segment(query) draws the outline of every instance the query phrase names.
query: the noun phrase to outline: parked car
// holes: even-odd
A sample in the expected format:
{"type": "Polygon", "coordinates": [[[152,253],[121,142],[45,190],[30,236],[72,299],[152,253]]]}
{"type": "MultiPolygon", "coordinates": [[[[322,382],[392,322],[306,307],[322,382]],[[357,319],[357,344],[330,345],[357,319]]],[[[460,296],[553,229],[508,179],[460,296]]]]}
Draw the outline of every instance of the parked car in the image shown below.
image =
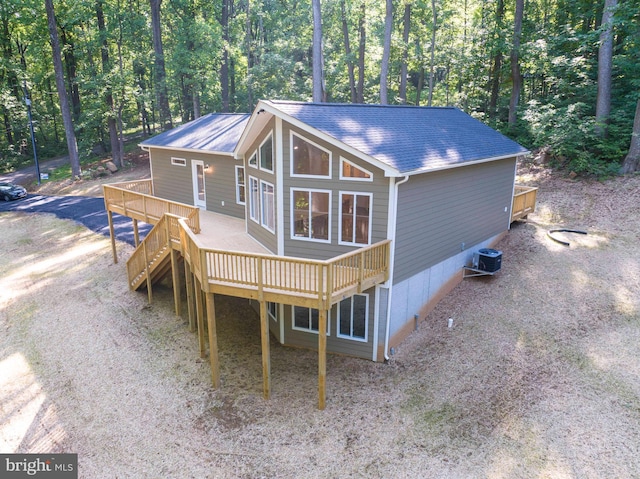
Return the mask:
{"type": "Polygon", "coordinates": [[[24,187],[10,183],[6,182],[0,182],[0,197],[5,201],[16,200],[27,196],[27,191],[24,187]]]}

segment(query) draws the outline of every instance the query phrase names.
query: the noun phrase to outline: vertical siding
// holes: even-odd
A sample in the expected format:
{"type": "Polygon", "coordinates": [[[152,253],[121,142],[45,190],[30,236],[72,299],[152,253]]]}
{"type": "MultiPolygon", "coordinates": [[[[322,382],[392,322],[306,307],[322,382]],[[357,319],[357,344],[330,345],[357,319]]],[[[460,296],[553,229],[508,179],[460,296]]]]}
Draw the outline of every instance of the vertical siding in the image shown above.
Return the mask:
{"type": "Polygon", "coordinates": [[[381,170],[348,154],[335,146],[283,122],[283,186],[284,234],[284,254],[288,256],[302,257],[316,259],[327,259],[356,249],[356,247],[338,244],[339,232],[339,211],[340,191],[349,192],[373,193],[371,241],[373,243],[387,239],[387,228],[389,193],[389,178],[385,178],[381,170]],[[331,190],[331,243],[324,243],[294,239],[291,238],[291,188],[331,190]],[[332,173],[331,179],[319,178],[305,178],[291,177],[290,170],[291,153],[290,134],[291,130],[332,153],[331,164],[332,173]],[[374,182],[340,180],[340,160],[341,156],[373,174],[374,182]]]}
{"type": "Polygon", "coordinates": [[[230,156],[226,156],[195,152],[175,151],[151,148],[150,153],[150,161],[152,166],[154,190],[156,196],[170,200],[192,205],[194,204],[193,197],[192,160],[199,160],[210,166],[209,170],[205,172],[205,183],[207,210],[240,218],[244,217],[244,205],[236,204],[235,177],[235,166],[242,164],[230,156]],[[186,159],[186,166],[171,165],[171,157],[186,159]]]}
{"type": "Polygon", "coordinates": [[[513,191],[515,158],[413,176],[406,184],[400,186],[398,209],[394,273],[394,285],[448,258],[459,254],[463,249],[467,250],[509,228],[509,213],[513,191]]]}

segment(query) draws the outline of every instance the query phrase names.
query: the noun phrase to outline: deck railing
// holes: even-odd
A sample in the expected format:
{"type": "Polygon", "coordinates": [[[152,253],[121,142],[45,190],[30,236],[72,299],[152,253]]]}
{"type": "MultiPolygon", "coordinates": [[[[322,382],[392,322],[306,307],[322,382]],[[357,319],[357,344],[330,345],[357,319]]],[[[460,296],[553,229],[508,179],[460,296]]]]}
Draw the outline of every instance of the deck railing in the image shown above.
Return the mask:
{"type": "Polygon", "coordinates": [[[538,188],[518,185],[515,185],[514,194],[512,202],[512,207],[511,222],[524,218],[535,211],[538,188]]]}
{"type": "Polygon", "coordinates": [[[105,206],[108,211],[112,211],[154,225],[159,222],[163,215],[167,213],[186,219],[189,226],[196,233],[200,233],[199,211],[197,207],[167,200],[153,196],[149,193],[153,189],[149,181],[130,182],[107,185],[103,185],[105,206]]]}

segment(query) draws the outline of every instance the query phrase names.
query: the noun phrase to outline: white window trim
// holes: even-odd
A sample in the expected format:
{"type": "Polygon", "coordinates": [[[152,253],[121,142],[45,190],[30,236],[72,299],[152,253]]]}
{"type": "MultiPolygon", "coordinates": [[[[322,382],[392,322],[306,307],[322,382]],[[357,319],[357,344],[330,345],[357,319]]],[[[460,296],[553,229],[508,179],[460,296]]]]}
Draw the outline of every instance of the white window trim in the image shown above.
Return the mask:
{"type": "Polygon", "coordinates": [[[258,155],[258,150],[255,150],[249,157],[247,161],[248,166],[255,169],[258,169],[258,160],[259,162],[258,155]],[[256,162],[255,164],[251,164],[251,160],[254,156],[256,158],[256,162]]]}
{"type": "Polygon", "coordinates": [[[356,294],[346,299],[351,299],[351,306],[350,329],[353,330],[353,307],[354,303],[353,299],[357,296],[361,296],[365,297],[365,333],[364,338],[355,337],[352,335],[345,335],[340,333],[340,303],[337,304],[336,336],[339,338],[354,341],[366,343],[368,340],[369,314],[369,294],[356,294]]]}
{"type": "Polygon", "coordinates": [[[176,166],[186,167],[187,163],[186,159],[184,158],[171,157],[171,165],[176,166]]]}
{"type": "Polygon", "coordinates": [[[297,178],[325,179],[332,179],[332,152],[303,136],[292,131],[290,131],[290,176],[297,178]],[[295,136],[299,138],[328,153],[329,157],[329,163],[328,167],[329,173],[328,175],[316,175],[298,174],[294,173],[294,156],[293,137],[295,136]]]}
{"type": "MultiPolygon", "coordinates": [[[[292,330],[304,332],[319,335],[319,331],[314,330],[310,328],[303,328],[295,326],[295,308],[298,307],[303,308],[305,307],[291,305],[291,320],[292,330]]],[[[327,311],[327,319],[326,321],[327,325],[327,330],[326,335],[330,336],[331,312],[332,311],[327,311]]],[[[316,308],[306,308],[309,310],[309,314],[311,314],[311,311],[316,308]]],[[[311,319],[309,323],[311,326],[311,319]]]]}
{"type": "Polygon", "coordinates": [[[273,135],[271,132],[260,144],[256,152],[257,156],[257,164],[260,170],[273,174],[274,170],[273,165],[275,161],[274,148],[273,135]],[[262,147],[270,138],[272,143],[271,151],[272,149],[272,169],[267,169],[262,166],[262,147]]]}
{"type": "Polygon", "coordinates": [[[330,190],[303,188],[291,188],[290,193],[290,235],[291,239],[295,240],[329,244],[332,242],[332,191],[330,190]],[[326,193],[329,195],[328,204],[328,237],[326,240],[309,237],[301,237],[295,235],[295,215],[294,192],[301,191],[310,193],[326,193]]]}
{"type": "Polygon", "coordinates": [[[350,181],[369,182],[373,182],[373,173],[366,169],[361,167],[349,160],[343,157],[340,157],[340,161],[339,178],[341,180],[350,181]],[[364,178],[343,176],[343,163],[347,163],[353,167],[364,172],[371,176],[368,178],[364,178]]]}
{"type": "MultiPolygon", "coordinates": [[[[255,177],[249,176],[249,216],[251,220],[260,225],[260,191],[259,180],[255,177]],[[256,185],[257,197],[257,201],[255,201],[253,188],[252,181],[254,181],[256,185]]],[[[245,196],[246,198],[246,191],[245,196]]]]}
{"type": "Polygon", "coordinates": [[[236,203],[242,205],[246,205],[247,189],[247,181],[246,170],[244,166],[240,165],[236,165],[235,168],[236,191],[236,203]],[[240,185],[238,181],[238,170],[242,169],[243,171],[244,184],[240,185]],[[240,186],[244,187],[245,195],[245,201],[240,201],[240,186]]]}
{"type": "MultiPolygon", "coordinates": [[[[373,193],[346,191],[339,191],[339,206],[338,229],[339,227],[338,236],[338,244],[342,245],[363,247],[362,246],[372,245],[371,241],[373,216],[373,193]],[[356,196],[369,196],[369,211],[368,234],[368,243],[347,242],[342,240],[342,196],[345,194],[350,194],[356,196]]],[[[355,220],[354,222],[354,236],[355,234],[355,220]]]]}
{"type": "Polygon", "coordinates": [[[275,188],[273,184],[264,180],[260,180],[259,185],[260,212],[260,223],[264,228],[273,233],[275,233],[275,211],[276,207],[275,202],[275,188]],[[265,185],[271,187],[273,191],[272,200],[272,208],[273,220],[274,228],[269,227],[264,221],[265,207],[265,203],[263,200],[263,188],[265,185]]]}

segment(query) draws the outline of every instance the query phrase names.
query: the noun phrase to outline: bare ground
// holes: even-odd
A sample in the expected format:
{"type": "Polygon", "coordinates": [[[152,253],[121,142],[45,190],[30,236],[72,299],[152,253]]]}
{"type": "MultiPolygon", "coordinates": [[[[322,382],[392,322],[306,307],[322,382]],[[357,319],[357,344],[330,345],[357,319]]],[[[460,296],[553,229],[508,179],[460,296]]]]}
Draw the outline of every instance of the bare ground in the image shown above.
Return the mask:
{"type": "Polygon", "coordinates": [[[174,316],[169,290],[155,290],[154,303],[148,306],[146,296],[127,290],[124,261],[132,248],[119,244],[121,263],[112,264],[109,241],[74,224],[51,217],[8,213],[0,218],[0,452],[74,452],[79,454],[80,477],[340,478],[344,477],[523,478],[640,478],[640,177],[618,178],[604,182],[573,181],[534,165],[521,169],[521,180],[540,186],[537,211],[526,223],[516,224],[498,247],[503,251],[503,270],[493,278],[467,279],[445,298],[385,365],[339,356],[329,356],[327,410],[316,411],[317,354],[271,343],[272,400],[262,400],[259,325],[255,313],[241,299],[221,298],[217,301],[222,388],[211,389],[208,362],[198,358],[197,339],[182,319],[174,316]],[[547,238],[546,231],[553,227],[586,229],[589,235],[564,235],[572,244],[567,248],[547,238]]]}

